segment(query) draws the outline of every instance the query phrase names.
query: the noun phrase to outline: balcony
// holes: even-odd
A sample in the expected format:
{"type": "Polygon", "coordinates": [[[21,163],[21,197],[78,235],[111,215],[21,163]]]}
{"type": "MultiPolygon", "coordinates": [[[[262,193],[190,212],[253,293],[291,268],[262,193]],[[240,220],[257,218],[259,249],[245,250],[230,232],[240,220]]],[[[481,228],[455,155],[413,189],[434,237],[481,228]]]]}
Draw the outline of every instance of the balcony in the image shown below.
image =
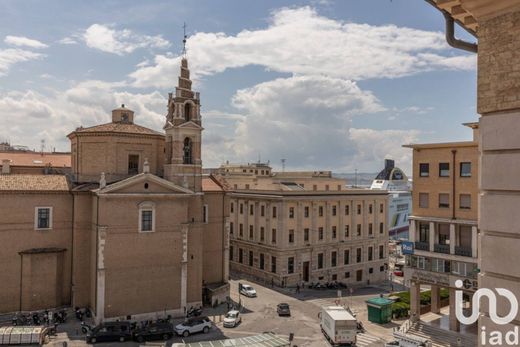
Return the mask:
{"type": "Polygon", "coordinates": [[[472,249],[469,247],[455,246],[455,253],[456,255],[468,257],[472,257],[472,249]]]}
{"type": "Polygon", "coordinates": [[[427,242],[415,242],[415,249],[418,250],[429,251],[430,249],[429,243],[427,242]]]}
{"type": "Polygon", "coordinates": [[[434,252],[439,253],[450,254],[450,247],[449,245],[439,244],[434,244],[434,252]]]}

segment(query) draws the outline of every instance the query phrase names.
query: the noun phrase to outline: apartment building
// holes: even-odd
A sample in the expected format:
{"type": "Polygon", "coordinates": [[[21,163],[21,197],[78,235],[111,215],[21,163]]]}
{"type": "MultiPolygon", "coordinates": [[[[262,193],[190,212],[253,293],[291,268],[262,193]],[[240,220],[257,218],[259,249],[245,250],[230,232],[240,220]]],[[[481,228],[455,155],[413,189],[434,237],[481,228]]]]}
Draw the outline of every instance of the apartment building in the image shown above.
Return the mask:
{"type": "Polygon", "coordinates": [[[478,287],[477,275],[478,263],[478,174],[479,170],[478,123],[469,123],[464,125],[472,128],[474,133],[473,141],[461,142],[407,145],[403,147],[413,148],[413,203],[412,214],[409,218],[410,222],[410,240],[413,244],[413,252],[409,252],[406,260],[405,279],[410,286],[412,318],[420,319],[420,284],[432,285],[432,312],[439,313],[439,289],[449,287],[450,297],[450,330],[458,331],[460,327],[455,315],[455,289],[455,281],[462,280],[464,284],[463,290],[470,296],[478,287]]]}
{"type": "Polygon", "coordinates": [[[386,277],[388,232],[387,227],[387,192],[367,189],[346,189],[344,180],[333,178],[330,171],[302,172],[275,172],[266,164],[257,163],[246,165],[223,165],[220,169],[220,178],[229,189],[230,217],[230,242],[229,257],[231,270],[249,274],[257,278],[283,286],[293,286],[299,283],[338,281],[351,285],[363,285],[383,281],[386,277]]]}

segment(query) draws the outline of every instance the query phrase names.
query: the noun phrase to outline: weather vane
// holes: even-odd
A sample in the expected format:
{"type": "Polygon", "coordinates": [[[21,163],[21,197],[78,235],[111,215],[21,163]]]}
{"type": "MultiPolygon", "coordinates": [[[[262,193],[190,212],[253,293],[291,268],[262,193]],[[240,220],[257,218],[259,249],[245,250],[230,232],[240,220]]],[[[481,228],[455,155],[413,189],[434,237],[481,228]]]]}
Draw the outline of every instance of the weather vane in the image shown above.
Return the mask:
{"type": "Polygon", "coordinates": [[[182,50],[183,57],[186,57],[186,44],[187,40],[186,29],[186,23],[184,22],[183,28],[184,32],[183,41],[183,52],[182,50]]]}

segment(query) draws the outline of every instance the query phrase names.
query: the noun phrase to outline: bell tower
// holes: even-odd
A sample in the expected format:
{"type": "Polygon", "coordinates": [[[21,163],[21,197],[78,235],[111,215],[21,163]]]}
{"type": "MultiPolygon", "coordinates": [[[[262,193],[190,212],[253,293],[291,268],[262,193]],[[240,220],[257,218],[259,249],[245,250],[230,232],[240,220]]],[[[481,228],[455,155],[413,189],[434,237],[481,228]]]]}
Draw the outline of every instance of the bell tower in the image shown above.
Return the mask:
{"type": "Polygon", "coordinates": [[[199,92],[192,92],[192,83],[186,57],[184,56],[181,61],[181,69],[177,87],[175,89],[175,94],[169,92],[168,103],[168,110],[166,118],[166,123],[164,127],[166,133],[164,174],[165,178],[179,185],[190,189],[196,192],[201,192],[201,176],[202,172],[201,151],[201,134],[203,129],[201,125],[199,92]]]}

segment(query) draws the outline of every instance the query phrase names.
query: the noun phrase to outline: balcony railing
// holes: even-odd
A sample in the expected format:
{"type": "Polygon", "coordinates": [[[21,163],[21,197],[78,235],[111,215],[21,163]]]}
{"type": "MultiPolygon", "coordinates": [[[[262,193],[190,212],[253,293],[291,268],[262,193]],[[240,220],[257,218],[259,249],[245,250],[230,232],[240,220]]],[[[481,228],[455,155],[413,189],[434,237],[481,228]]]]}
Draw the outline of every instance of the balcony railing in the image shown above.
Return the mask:
{"type": "Polygon", "coordinates": [[[450,246],[448,245],[438,244],[434,244],[434,252],[439,253],[450,254],[450,246]]]}
{"type": "Polygon", "coordinates": [[[471,257],[472,257],[472,250],[470,247],[456,246],[455,247],[455,254],[460,256],[471,257]]]}
{"type": "Polygon", "coordinates": [[[428,251],[430,250],[430,246],[428,242],[415,242],[415,249],[420,250],[428,251]]]}

